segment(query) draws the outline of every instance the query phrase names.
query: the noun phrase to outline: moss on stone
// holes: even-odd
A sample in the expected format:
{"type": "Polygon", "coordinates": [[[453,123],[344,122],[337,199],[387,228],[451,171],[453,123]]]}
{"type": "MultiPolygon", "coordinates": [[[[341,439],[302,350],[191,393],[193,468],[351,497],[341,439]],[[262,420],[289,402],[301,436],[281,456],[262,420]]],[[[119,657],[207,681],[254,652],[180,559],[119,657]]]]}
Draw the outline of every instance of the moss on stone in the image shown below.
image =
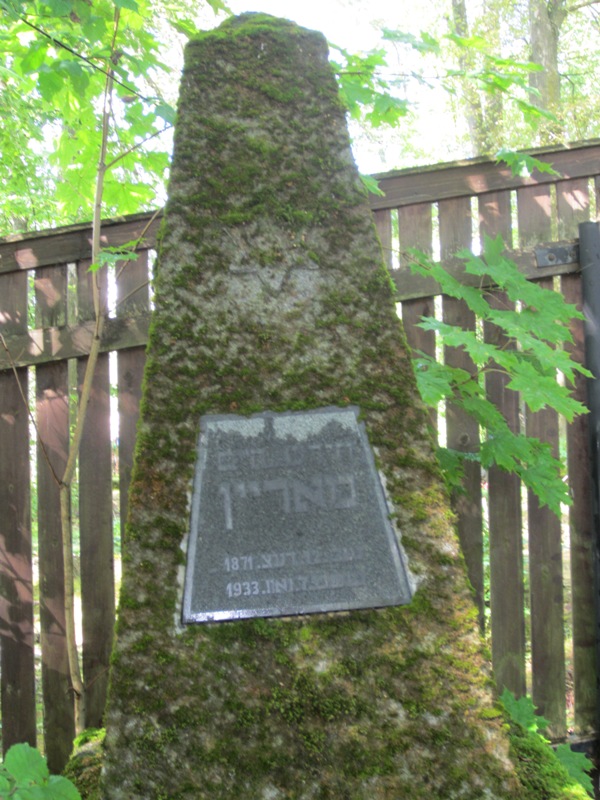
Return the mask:
{"type": "Polygon", "coordinates": [[[63,774],[72,781],[80,793],[82,800],[101,800],[100,783],[100,777],[103,761],[103,744],[105,736],[105,729],[88,729],[78,736],[74,744],[73,752],[64,770],[63,774]]]}
{"type": "Polygon", "coordinates": [[[478,632],[471,594],[427,428],[427,414],[419,402],[409,356],[363,190],[351,158],[343,113],[321,36],[265,15],[245,15],[201,36],[188,47],[180,100],[169,199],[163,224],[141,416],[124,549],[124,574],[110,689],[104,794],[107,800],[161,798],[277,800],[391,800],[401,797],[475,800],[484,797],[538,800],[544,796],[514,768],[503,720],[480,713],[492,705],[490,676],[478,632]],[[419,588],[410,605],[384,609],[179,627],[181,596],[180,576],[200,414],[308,409],[358,404],[393,506],[391,510],[419,588]]]}
{"type": "Polygon", "coordinates": [[[511,721],[508,725],[510,734],[511,753],[521,782],[529,796],[546,800],[589,800],[587,793],[567,772],[551,750],[538,735],[528,732],[517,723],[511,721]]]}

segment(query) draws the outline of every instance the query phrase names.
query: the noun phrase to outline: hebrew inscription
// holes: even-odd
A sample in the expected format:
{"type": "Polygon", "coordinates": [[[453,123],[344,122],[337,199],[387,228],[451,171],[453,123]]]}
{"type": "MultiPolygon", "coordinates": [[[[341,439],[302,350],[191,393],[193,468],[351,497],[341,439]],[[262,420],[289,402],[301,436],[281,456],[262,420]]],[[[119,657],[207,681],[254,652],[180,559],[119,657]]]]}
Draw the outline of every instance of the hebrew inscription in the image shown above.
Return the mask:
{"type": "Polygon", "coordinates": [[[248,417],[209,414],[201,419],[183,602],[184,623],[218,621],[258,616],[278,616],[393,605],[409,602],[411,595],[402,553],[388,515],[387,504],[364,428],[357,418],[359,410],[353,407],[276,414],[267,412],[248,417]]]}

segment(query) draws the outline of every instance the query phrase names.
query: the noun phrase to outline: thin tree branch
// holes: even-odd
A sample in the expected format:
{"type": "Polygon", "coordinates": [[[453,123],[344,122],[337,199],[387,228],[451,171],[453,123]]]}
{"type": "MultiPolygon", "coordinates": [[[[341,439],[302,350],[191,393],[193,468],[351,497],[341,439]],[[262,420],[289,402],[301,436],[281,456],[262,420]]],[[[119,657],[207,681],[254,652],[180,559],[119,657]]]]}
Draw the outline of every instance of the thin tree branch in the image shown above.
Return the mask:
{"type": "Polygon", "coordinates": [[[568,14],[581,9],[587,7],[600,4],[600,0],[586,0],[586,1],[570,6],[565,9],[565,13],[568,14]]]}
{"type": "MultiPolygon", "coordinates": [[[[86,63],[94,69],[107,76],[111,76],[112,70],[108,70],[96,64],[89,58],[78,52],[40,27],[31,22],[25,16],[18,16],[23,23],[49,40],[58,47],[65,50],[86,63]]],[[[140,99],[146,102],[152,102],[152,100],[142,95],[132,87],[116,78],[113,73],[112,80],[140,99]]]]}
{"type": "MultiPolygon", "coordinates": [[[[155,210],[155,211],[145,225],[140,234],[135,241],[135,246],[131,248],[132,252],[136,252],[150,227],[159,215],[163,213],[164,208],[160,208],[155,210]]],[[[125,268],[125,264],[123,264],[116,274],[115,279],[119,280],[122,273],[125,268]]],[[[146,281],[137,288],[141,288],[150,281],[146,281]]],[[[125,298],[120,299],[116,305],[119,305],[125,298]]],[[[132,292],[131,292],[126,296],[129,297],[132,292]]],[[[138,290],[135,288],[134,292],[138,290]]]]}
{"type": "MultiPolygon", "coordinates": [[[[92,274],[92,290],[95,319],[94,333],[89,353],[80,397],[77,422],[74,431],[68,460],[63,478],[63,483],[70,484],[75,470],[87,408],[91,394],[92,380],[99,354],[101,337],[105,319],[100,303],[99,272],[97,271],[92,274]]],[[[104,176],[106,172],[106,159],[110,110],[110,97],[112,90],[112,77],[108,75],[105,89],[101,146],[98,167],[94,208],[94,215],[92,237],[92,264],[97,263],[101,247],[101,217],[104,176]]],[[[114,38],[110,47],[114,47],[114,38]]]]}
{"type": "MultiPolygon", "coordinates": [[[[151,217],[147,222],[137,239],[134,251],[138,248],[148,230],[153,223],[164,210],[164,207],[155,210],[151,217]]],[[[120,272],[117,276],[117,280],[119,278],[120,272]]]]}
{"type": "MultiPolygon", "coordinates": [[[[163,211],[163,208],[159,208],[154,212],[152,216],[147,222],[139,236],[135,241],[135,245],[131,248],[131,252],[136,252],[150,226],[163,211]]],[[[151,282],[147,279],[131,290],[123,297],[118,299],[114,305],[114,309],[118,308],[123,303],[138,291],[146,286],[151,282]]],[[[119,280],[123,271],[126,267],[126,261],[118,270],[115,276],[115,280],[119,280]]]]}
{"type": "MultiPolygon", "coordinates": [[[[94,335],[87,361],[81,389],[77,418],[70,444],[69,454],[60,488],[60,500],[64,578],[65,629],[69,670],[74,696],[75,722],[76,733],[80,733],[85,728],[87,698],[80,665],[75,626],[73,553],[71,507],[71,484],[76,466],[99,354],[105,316],[101,307],[99,271],[92,273],[92,288],[95,323],[94,335]]],[[[113,75],[109,72],[106,80],[103,105],[101,138],[96,185],[92,231],[92,263],[97,263],[100,250],[100,237],[102,218],[102,201],[106,163],[113,85],[113,75]]],[[[115,49],[120,17],[119,9],[115,8],[113,35],[110,48],[111,54],[115,49]]]]}
{"type": "Polygon", "coordinates": [[[173,127],[172,123],[167,123],[164,128],[149,135],[138,143],[130,147],[122,153],[117,156],[105,166],[107,170],[111,168],[129,154],[135,151],[154,138],[155,138],[173,127]]]}
{"type": "Polygon", "coordinates": [[[118,300],[115,304],[115,309],[119,307],[122,304],[128,299],[141,289],[150,284],[150,279],[144,281],[137,286],[129,292],[123,297],[118,300]]]}

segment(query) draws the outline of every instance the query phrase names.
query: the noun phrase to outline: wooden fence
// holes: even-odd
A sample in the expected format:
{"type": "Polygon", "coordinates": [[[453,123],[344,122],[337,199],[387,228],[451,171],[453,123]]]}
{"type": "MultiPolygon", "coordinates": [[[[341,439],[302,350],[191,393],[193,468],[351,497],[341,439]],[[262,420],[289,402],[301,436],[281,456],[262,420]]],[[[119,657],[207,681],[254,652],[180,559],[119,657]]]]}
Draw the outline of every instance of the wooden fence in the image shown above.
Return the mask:
{"type": "MultiPolygon", "coordinates": [[[[1,698],[3,747],[19,741],[36,742],[36,708],[43,707],[44,746],[52,770],[61,769],[69,753],[73,734],[73,717],[65,643],[58,487],[52,470],[60,476],[68,450],[70,411],[92,335],[92,309],[89,280],[90,228],[84,224],[0,241],[0,458],[0,576],[1,698]],[[32,428],[24,398],[33,406],[40,439],[33,447],[32,428]]],[[[493,468],[484,476],[475,462],[467,467],[467,493],[457,500],[459,532],[484,622],[488,625],[497,682],[519,695],[528,691],[560,737],[570,728],[583,737],[593,738],[596,728],[596,637],[593,577],[593,527],[587,422],[585,416],[566,426],[549,410],[523,415],[518,399],[498,376],[489,379],[487,390],[512,425],[566,450],[573,505],[563,523],[525,494],[515,477],[493,468]],[[485,570],[489,569],[489,597],[485,597],[485,570]]],[[[595,219],[600,175],[600,142],[538,154],[561,174],[514,178],[507,168],[481,160],[388,174],[380,182],[386,196],[372,198],[375,219],[402,304],[402,316],[411,347],[434,355],[437,349],[433,334],[415,326],[421,316],[442,313],[444,320],[472,327],[477,322],[460,302],[439,295],[436,286],[412,275],[401,252],[413,246],[440,256],[452,269],[456,250],[478,246],[482,233],[501,234],[524,272],[550,289],[560,289],[569,302],[581,303],[576,241],[578,222],[595,219]],[[564,239],[562,248],[548,245],[564,239]]],[[[110,309],[79,461],[78,502],[84,682],[90,690],[88,725],[101,726],[115,609],[114,538],[125,515],[150,309],[149,274],[158,221],[146,214],[104,224],[103,243],[114,246],[141,238],[139,257],[108,276],[105,287],[110,309]]],[[[447,445],[461,451],[478,449],[478,426],[451,407],[446,413],[447,445]]],[[[573,356],[583,362],[583,327],[575,323],[573,356]]],[[[448,350],[443,356],[454,365],[470,367],[462,351],[448,350]]],[[[579,381],[576,394],[585,402],[585,382],[579,381]]]]}

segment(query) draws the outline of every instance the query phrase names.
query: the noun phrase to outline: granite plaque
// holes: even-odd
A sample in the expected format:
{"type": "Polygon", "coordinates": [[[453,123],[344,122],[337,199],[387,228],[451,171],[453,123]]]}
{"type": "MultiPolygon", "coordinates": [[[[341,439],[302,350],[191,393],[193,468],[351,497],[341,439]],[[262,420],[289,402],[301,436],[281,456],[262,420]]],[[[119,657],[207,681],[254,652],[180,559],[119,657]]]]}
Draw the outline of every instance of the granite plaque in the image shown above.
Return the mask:
{"type": "Polygon", "coordinates": [[[216,621],[255,617],[280,616],[396,605],[410,602],[411,594],[402,553],[389,518],[388,506],[364,427],[358,420],[358,409],[329,407],[310,411],[278,413],[265,412],[248,417],[232,415],[208,415],[201,418],[191,516],[183,606],[183,623],[216,621]]]}

